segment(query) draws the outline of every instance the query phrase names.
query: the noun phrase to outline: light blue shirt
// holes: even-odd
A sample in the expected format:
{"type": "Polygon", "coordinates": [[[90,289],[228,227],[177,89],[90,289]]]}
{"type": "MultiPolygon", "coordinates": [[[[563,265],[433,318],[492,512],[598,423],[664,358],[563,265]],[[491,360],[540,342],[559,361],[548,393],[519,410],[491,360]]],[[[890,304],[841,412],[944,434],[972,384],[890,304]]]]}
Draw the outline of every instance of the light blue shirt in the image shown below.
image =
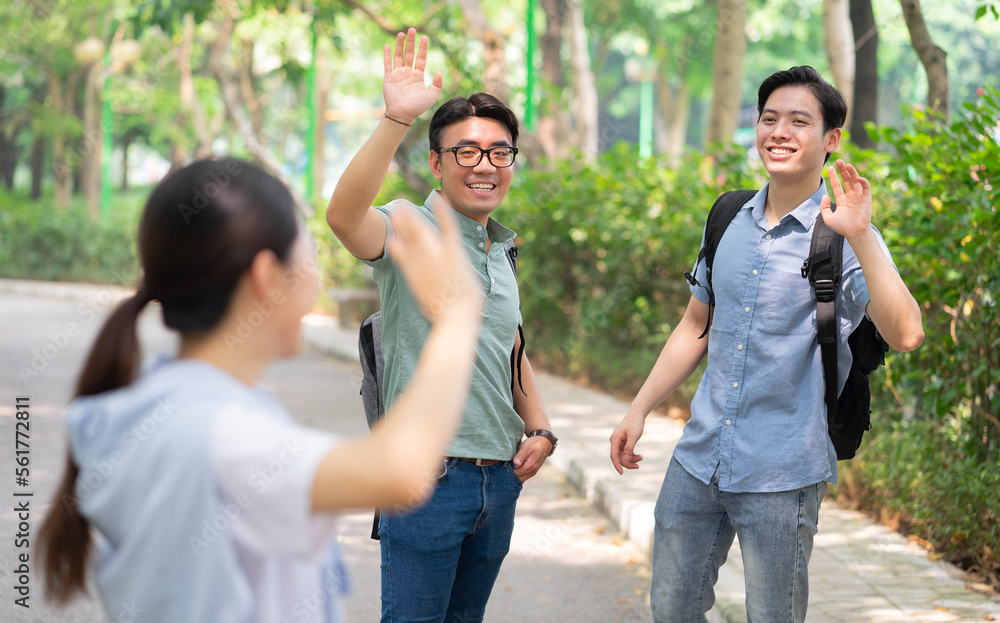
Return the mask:
{"type": "MultiPolygon", "coordinates": [[[[708,341],[708,364],[691,405],[691,417],[673,454],[689,473],[708,485],[718,469],[720,490],[728,492],[773,492],[794,490],[822,481],[837,482],[837,457],[828,435],[821,353],[817,341],[815,292],[800,270],[809,252],[812,232],[826,188],[822,181],[815,193],[772,228],[764,215],[767,184],[740,210],[721,238],[714,261],[712,283],[717,301],[708,341]]],[[[845,241],[843,252],[843,278],[836,296],[836,313],[839,326],[838,357],[839,385],[842,389],[852,362],[847,340],[864,315],[869,298],[866,283],[855,253],[845,241]]],[[[691,286],[692,295],[705,303],[709,300],[707,287],[691,286]]],[[[704,261],[696,267],[695,276],[700,284],[706,284],[704,261]]]]}
{"type": "Polygon", "coordinates": [[[333,623],[342,621],[341,594],[348,584],[335,542],[302,536],[311,527],[309,491],[315,466],[332,443],[319,433],[314,435],[293,424],[287,412],[267,392],[246,387],[216,367],[191,359],[157,362],[132,384],[110,392],[75,399],[66,416],[73,460],[79,468],[74,495],[81,511],[96,531],[96,582],[109,619],[166,623],[202,621],[229,623],[287,620],[333,623]],[[238,426],[242,421],[249,430],[265,430],[266,439],[240,440],[238,426]],[[256,474],[220,473],[228,465],[259,466],[256,474]],[[214,430],[223,418],[231,422],[224,439],[213,442],[214,430]],[[227,494],[227,480],[240,479],[243,490],[236,496],[227,494]],[[268,448],[268,441],[284,435],[285,448],[268,448]],[[221,462],[216,448],[228,441],[229,449],[221,462]],[[320,608],[306,609],[315,599],[318,590],[320,608]]]}

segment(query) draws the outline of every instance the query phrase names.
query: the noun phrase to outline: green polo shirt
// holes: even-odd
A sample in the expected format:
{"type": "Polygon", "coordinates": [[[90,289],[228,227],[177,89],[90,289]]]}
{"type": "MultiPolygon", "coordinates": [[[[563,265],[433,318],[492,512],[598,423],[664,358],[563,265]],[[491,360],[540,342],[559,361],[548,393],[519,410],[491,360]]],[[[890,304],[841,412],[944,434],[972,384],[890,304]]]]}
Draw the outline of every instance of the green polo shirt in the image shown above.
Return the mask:
{"type": "MultiPolygon", "coordinates": [[[[513,408],[510,359],[520,319],[519,298],[516,279],[502,246],[517,235],[490,217],[486,227],[454,210],[472,266],[480,276],[486,296],[475,365],[462,423],[448,452],[449,456],[502,460],[511,460],[524,431],[524,424],[513,408]],[[487,252],[487,235],[493,244],[487,252]]],[[[409,381],[430,328],[429,322],[424,318],[398,267],[385,251],[380,259],[364,262],[373,268],[373,276],[380,291],[382,347],[385,364],[383,382],[384,399],[387,411],[409,381]]],[[[443,200],[435,189],[421,207],[406,201],[398,201],[376,208],[387,221],[387,239],[393,235],[392,224],[387,215],[404,206],[410,206],[436,226],[437,220],[431,209],[434,202],[443,200]]]]}

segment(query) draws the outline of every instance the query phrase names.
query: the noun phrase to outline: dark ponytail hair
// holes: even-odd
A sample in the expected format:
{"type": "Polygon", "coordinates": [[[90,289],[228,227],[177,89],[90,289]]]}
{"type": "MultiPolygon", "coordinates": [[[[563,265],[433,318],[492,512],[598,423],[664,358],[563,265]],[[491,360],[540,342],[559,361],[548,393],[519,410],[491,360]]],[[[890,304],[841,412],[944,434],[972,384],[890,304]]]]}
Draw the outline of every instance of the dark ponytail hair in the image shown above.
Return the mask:
{"type": "MultiPolygon", "coordinates": [[[[170,174],[153,190],[145,206],[138,233],[138,247],[144,278],[136,294],[120,303],[106,321],[92,347],[76,386],[75,397],[95,395],[131,384],[139,367],[140,354],[136,326],[139,314],[151,300],[160,300],[165,324],[183,334],[209,330],[223,318],[236,285],[261,250],[272,250],[281,261],[287,261],[299,230],[294,201],[287,187],[255,164],[230,158],[201,160],[170,174]]],[[[81,513],[74,493],[79,468],[68,451],[65,469],[50,509],[39,532],[38,553],[42,563],[47,596],[62,605],[77,593],[86,591],[86,568],[93,548],[88,520],[81,513]]]]}

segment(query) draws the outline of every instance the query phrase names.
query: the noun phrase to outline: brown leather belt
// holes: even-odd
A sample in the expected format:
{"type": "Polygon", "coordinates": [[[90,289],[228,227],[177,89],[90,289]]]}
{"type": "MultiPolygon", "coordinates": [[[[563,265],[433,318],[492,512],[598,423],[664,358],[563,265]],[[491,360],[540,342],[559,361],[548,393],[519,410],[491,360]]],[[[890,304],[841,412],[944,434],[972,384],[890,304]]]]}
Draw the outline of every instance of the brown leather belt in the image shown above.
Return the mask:
{"type": "Polygon", "coordinates": [[[483,459],[460,457],[449,457],[458,460],[473,463],[480,467],[485,466],[490,466],[498,464],[505,462],[500,460],[483,459]]]}

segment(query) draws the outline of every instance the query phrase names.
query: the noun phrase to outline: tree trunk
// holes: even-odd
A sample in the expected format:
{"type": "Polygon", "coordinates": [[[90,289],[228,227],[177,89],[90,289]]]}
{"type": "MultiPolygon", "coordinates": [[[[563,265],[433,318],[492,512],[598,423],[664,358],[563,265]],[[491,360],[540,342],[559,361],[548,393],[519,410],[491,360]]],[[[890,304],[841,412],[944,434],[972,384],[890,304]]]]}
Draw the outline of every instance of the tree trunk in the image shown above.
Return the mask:
{"type": "Polygon", "coordinates": [[[254,135],[258,138],[262,137],[264,121],[264,107],[258,96],[256,82],[253,74],[254,42],[249,39],[241,39],[240,44],[240,51],[239,86],[241,95],[248,111],[254,135]]]}
{"type": "Polygon", "coordinates": [[[30,198],[35,201],[41,197],[44,171],[45,141],[44,137],[40,136],[36,136],[32,147],[30,160],[31,182],[30,198]]]}
{"type": "MultiPolygon", "coordinates": [[[[17,154],[16,148],[17,136],[20,130],[15,128],[11,133],[10,137],[7,136],[6,132],[0,129],[0,176],[8,189],[13,190],[14,172],[16,168],[17,154]],[[13,162],[12,166],[9,164],[13,162]]],[[[2,117],[3,110],[6,97],[6,89],[0,84],[0,117],[2,117]]]]}
{"type": "Polygon", "coordinates": [[[313,208],[292,186],[281,172],[281,164],[264,144],[254,129],[253,122],[243,109],[237,72],[224,60],[235,28],[235,18],[231,13],[225,15],[217,25],[219,34],[217,39],[211,46],[208,65],[209,71],[219,83],[221,97],[229,117],[245,144],[247,150],[257,162],[277,178],[286,184],[300,210],[307,219],[313,216],[313,208]]]}
{"type": "Polygon", "coordinates": [[[540,98],[539,115],[537,126],[538,140],[547,156],[555,159],[564,158],[569,155],[568,142],[568,127],[563,99],[563,93],[566,82],[562,64],[562,34],[568,9],[566,0],[540,0],[546,19],[546,29],[539,41],[542,54],[541,74],[543,82],[543,91],[540,98]]]}
{"type": "Polygon", "coordinates": [[[424,176],[426,165],[422,166],[416,165],[421,161],[416,157],[411,157],[414,150],[420,147],[426,147],[425,137],[427,136],[427,127],[421,124],[420,130],[407,132],[394,156],[394,160],[399,168],[399,172],[412,190],[420,196],[427,196],[433,189],[424,176]]]}
{"type": "MultiPolygon", "coordinates": [[[[56,130],[52,136],[52,156],[55,182],[54,197],[54,202],[57,208],[64,209],[68,206],[72,191],[73,180],[71,167],[67,160],[65,137],[63,132],[56,130]]],[[[57,118],[61,117],[65,111],[62,88],[54,71],[50,69],[48,76],[49,100],[57,118]]]]}
{"type": "Polygon", "coordinates": [[[691,102],[690,88],[687,82],[681,77],[680,87],[676,93],[667,80],[664,66],[667,62],[661,62],[657,75],[661,78],[656,81],[659,103],[654,121],[658,126],[657,139],[657,148],[660,153],[665,155],[671,164],[677,164],[683,152],[691,102]]]}
{"type": "Polygon", "coordinates": [[[835,87],[843,94],[848,106],[848,114],[845,123],[845,127],[850,127],[854,86],[855,56],[853,35],[850,17],[848,0],[824,0],[824,8],[823,19],[825,35],[825,46],[835,87]]]}
{"type": "Polygon", "coordinates": [[[315,144],[313,164],[313,176],[314,192],[316,197],[322,197],[325,174],[325,158],[324,151],[326,139],[325,128],[325,115],[329,93],[332,87],[332,81],[328,74],[325,54],[318,54],[316,61],[315,116],[315,144]]]}
{"type": "Polygon", "coordinates": [[[178,170],[188,163],[188,153],[185,147],[182,146],[175,143],[171,143],[169,148],[168,159],[170,166],[168,173],[178,170]]]}
{"type": "Polygon", "coordinates": [[[121,191],[127,191],[129,187],[128,171],[129,167],[128,158],[128,153],[134,134],[132,130],[129,130],[123,135],[121,140],[122,144],[122,161],[121,184],[121,191]]]}
{"type": "Polygon", "coordinates": [[[927,105],[929,110],[935,110],[943,115],[946,121],[950,115],[949,86],[945,51],[934,43],[924,20],[919,0],[900,0],[904,16],[909,32],[912,44],[919,57],[927,75],[928,85],[927,105]]]}
{"type": "Polygon", "coordinates": [[[875,148],[875,143],[868,135],[864,125],[868,122],[877,123],[878,89],[877,56],[878,36],[871,0],[849,0],[850,16],[855,44],[855,80],[853,98],[853,111],[850,128],[851,139],[858,146],[864,148],[875,148]]]}
{"type": "Polygon", "coordinates": [[[95,61],[88,72],[85,89],[83,125],[83,135],[79,142],[77,151],[82,157],[83,168],[80,181],[85,196],[90,217],[96,221],[99,217],[101,182],[101,161],[102,143],[100,94],[103,86],[102,65],[95,61]]]}
{"type": "Polygon", "coordinates": [[[184,16],[181,45],[176,50],[176,58],[180,77],[179,92],[179,97],[184,120],[192,129],[197,140],[194,150],[195,158],[199,159],[209,157],[212,151],[212,145],[215,135],[206,122],[204,110],[197,96],[194,84],[191,59],[194,44],[195,26],[193,17],[190,13],[184,16]]]}
{"type": "Polygon", "coordinates": [[[713,62],[713,93],[705,142],[731,141],[737,128],[739,111],[741,100],[742,70],[746,47],[745,27],[747,12],[746,0],[719,0],[718,6],[717,29],[713,62]]]}
{"type": "Polygon", "coordinates": [[[573,145],[581,152],[585,159],[593,159],[598,154],[598,122],[599,108],[596,82],[592,67],[582,0],[569,0],[570,55],[574,89],[573,106],[573,117],[575,128],[573,145]]]}
{"type": "Polygon", "coordinates": [[[0,132],[0,178],[9,190],[13,190],[14,186],[14,173],[16,168],[17,158],[16,140],[18,131],[14,130],[9,138],[6,133],[0,132]]]}
{"type": "Polygon", "coordinates": [[[457,0],[470,32],[484,47],[485,69],[483,73],[483,90],[495,96],[507,104],[509,95],[507,85],[507,78],[509,74],[504,54],[505,37],[490,24],[482,8],[480,0],[457,0]]]}

